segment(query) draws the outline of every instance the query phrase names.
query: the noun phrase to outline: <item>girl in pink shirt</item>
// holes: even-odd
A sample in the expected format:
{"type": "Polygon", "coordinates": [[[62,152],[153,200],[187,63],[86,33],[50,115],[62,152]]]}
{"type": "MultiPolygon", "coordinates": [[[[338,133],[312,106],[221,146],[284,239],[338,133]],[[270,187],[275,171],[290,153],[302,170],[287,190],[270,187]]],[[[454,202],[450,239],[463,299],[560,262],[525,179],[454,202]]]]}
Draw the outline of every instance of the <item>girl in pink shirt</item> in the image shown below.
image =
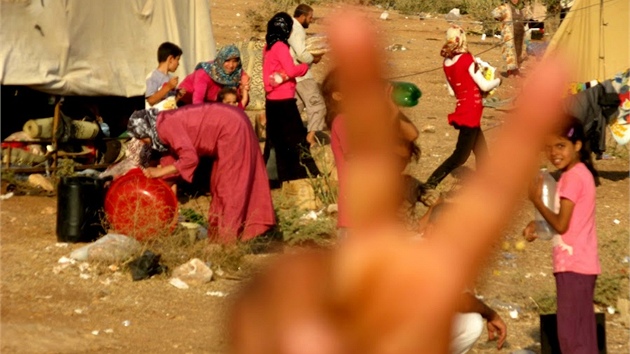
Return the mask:
{"type": "MultiPolygon", "coordinates": [[[[546,150],[549,161],[562,172],[557,188],[560,209],[557,213],[547,208],[542,201],[542,177],[530,186],[529,197],[536,208],[550,225],[560,234],[553,237],[553,263],[557,292],[557,323],[558,337],[562,353],[598,353],[595,316],[593,308],[593,300],[596,277],[600,272],[595,224],[595,187],[599,182],[597,172],[594,168],[582,125],[579,120],[572,118],[571,122],[559,133],[548,138],[546,150]]],[[[524,231],[524,236],[530,242],[536,239],[535,224],[532,220],[524,231]]]]}
{"type": "Polygon", "coordinates": [[[298,110],[295,95],[296,77],[305,75],[308,70],[308,64],[295,65],[291,56],[289,46],[287,42],[292,30],[293,20],[287,13],[279,12],[267,24],[266,45],[263,51],[263,80],[266,93],[266,128],[265,161],[270,159],[272,148],[275,152],[278,181],[282,182],[306,178],[310,175],[315,176],[319,175],[319,171],[309,152],[309,145],[306,140],[307,132],[298,110]]]}

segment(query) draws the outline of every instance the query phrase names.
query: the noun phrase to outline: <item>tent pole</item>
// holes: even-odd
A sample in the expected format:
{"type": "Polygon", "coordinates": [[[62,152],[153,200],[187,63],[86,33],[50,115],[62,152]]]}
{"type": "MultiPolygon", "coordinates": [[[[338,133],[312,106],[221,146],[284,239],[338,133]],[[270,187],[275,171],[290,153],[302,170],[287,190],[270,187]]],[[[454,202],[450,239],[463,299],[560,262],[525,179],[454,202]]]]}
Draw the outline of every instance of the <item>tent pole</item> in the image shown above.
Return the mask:
{"type": "Polygon", "coordinates": [[[57,166],[57,156],[58,158],[57,149],[58,149],[57,142],[57,132],[59,128],[60,112],[60,107],[62,100],[59,96],[56,96],[55,99],[56,102],[54,110],[53,123],[53,127],[51,141],[53,151],[52,152],[52,163],[51,165],[54,172],[57,166]]]}

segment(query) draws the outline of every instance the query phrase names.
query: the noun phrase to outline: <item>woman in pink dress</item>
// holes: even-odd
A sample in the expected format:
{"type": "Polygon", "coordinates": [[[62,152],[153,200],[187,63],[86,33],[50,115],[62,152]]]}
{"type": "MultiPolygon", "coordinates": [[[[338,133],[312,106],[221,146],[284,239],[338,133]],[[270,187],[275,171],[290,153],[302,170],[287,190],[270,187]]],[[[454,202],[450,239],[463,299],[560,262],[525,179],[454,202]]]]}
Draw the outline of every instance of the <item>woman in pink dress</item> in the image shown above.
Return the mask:
{"type": "Polygon", "coordinates": [[[222,89],[227,87],[236,89],[240,108],[244,109],[248,103],[249,94],[248,96],[250,78],[242,68],[240,57],[240,52],[236,46],[232,45],[228,45],[220,49],[214,61],[198,63],[193,74],[187,75],[178,87],[186,92],[180,101],[189,104],[197,104],[207,102],[216,102],[218,94],[222,89]]]}
{"type": "Polygon", "coordinates": [[[446,31],[446,41],[440,53],[444,58],[443,67],[447,80],[449,92],[457,98],[456,111],[448,115],[448,123],[460,131],[454,152],[431,174],[424,186],[428,190],[433,190],[452,171],[466,162],[472,151],[475,155],[477,164],[487,152],[487,147],[484,135],[480,127],[483,108],[481,91],[488,92],[500,84],[500,79],[486,80],[478,68],[472,55],[468,50],[465,33],[461,27],[453,25],[446,31]]]}
{"type": "Polygon", "coordinates": [[[152,178],[172,177],[179,176],[188,182],[192,181],[193,174],[201,156],[209,156],[214,158],[210,185],[212,197],[208,220],[209,225],[216,234],[216,240],[222,243],[232,243],[238,240],[247,241],[264,233],[275,225],[275,218],[265,165],[260,150],[259,144],[249,120],[241,109],[223,104],[204,104],[187,106],[176,110],[158,112],[154,110],[145,110],[134,112],[130,118],[128,128],[130,135],[151,145],[153,149],[167,153],[161,160],[160,167],[153,167],[145,169],[145,176],[152,178]]]}

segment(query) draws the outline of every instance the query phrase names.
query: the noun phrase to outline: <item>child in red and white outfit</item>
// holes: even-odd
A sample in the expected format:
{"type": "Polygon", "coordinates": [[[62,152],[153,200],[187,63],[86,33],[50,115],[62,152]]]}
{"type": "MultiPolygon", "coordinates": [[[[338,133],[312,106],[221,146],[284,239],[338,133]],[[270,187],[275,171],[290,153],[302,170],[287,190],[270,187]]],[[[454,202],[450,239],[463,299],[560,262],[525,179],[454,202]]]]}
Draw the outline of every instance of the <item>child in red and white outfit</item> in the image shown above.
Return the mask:
{"type": "Polygon", "coordinates": [[[473,151],[478,162],[487,152],[487,147],[483,132],[480,127],[483,108],[482,97],[482,91],[487,92],[497,87],[501,83],[500,79],[486,80],[476,64],[473,56],[468,50],[465,32],[461,27],[453,25],[446,31],[446,41],[440,53],[444,58],[443,67],[447,80],[449,92],[457,98],[456,111],[448,115],[448,123],[458,130],[459,134],[455,150],[432,174],[425,184],[425,188],[429,190],[435,189],[442,180],[455,169],[465,163],[473,151]]]}

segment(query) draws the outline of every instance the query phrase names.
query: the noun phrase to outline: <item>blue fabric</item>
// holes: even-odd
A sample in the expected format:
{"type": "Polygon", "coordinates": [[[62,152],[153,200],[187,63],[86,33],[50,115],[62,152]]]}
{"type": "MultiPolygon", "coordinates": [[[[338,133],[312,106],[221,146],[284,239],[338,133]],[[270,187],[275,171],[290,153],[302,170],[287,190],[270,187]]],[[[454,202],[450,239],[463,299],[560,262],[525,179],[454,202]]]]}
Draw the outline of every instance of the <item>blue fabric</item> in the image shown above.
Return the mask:
{"type": "Polygon", "coordinates": [[[236,46],[232,45],[228,45],[220,49],[215,59],[210,62],[204,62],[197,64],[196,69],[203,68],[215,82],[226,87],[232,87],[236,88],[239,85],[242,73],[242,66],[240,59],[240,52],[236,46]],[[222,65],[228,60],[233,59],[234,58],[239,59],[238,67],[231,73],[226,73],[222,65]]]}

